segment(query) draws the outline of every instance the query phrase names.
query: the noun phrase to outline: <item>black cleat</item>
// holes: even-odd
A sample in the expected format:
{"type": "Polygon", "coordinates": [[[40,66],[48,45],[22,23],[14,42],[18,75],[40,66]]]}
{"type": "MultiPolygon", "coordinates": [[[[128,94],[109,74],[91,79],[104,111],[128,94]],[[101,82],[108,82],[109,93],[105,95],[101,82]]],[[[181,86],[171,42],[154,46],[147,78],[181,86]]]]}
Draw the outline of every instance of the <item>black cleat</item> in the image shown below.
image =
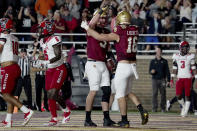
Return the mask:
{"type": "Polygon", "coordinates": [[[103,126],[110,126],[108,127],[114,126],[118,126],[115,122],[110,119],[105,119],[104,117],[104,121],[103,126]]]}
{"type": "Polygon", "coordinates": [[[129,128],[130,126],[129,121],[119,121],[118,124],[119,127],[129,128]]]}
{"type": "Polygon", "coordinates": [[[84,126],[94,127],[98,127],[97,126],[92,120],[88,121],[85,120],[84,126]]]}
{"type": "Polygon", "coordinates": [[[141,113],[142,124],[141,122],[142,126],[143,125],[147,124],[149,116],[148,112],[145,110],[141,113]]]}

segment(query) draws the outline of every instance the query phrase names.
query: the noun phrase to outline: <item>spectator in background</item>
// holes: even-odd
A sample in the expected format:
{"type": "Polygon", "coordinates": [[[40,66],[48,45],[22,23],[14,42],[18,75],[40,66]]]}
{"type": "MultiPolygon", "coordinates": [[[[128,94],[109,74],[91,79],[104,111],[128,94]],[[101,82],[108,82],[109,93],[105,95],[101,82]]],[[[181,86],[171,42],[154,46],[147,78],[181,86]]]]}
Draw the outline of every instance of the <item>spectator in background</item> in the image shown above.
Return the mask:
{"type": "Polygon", "coordinates": [[[182,0],[177,0],[177,2],[175,6],[173,7],[177,10],[180,11],[180,17],[179,21],[177,25],[177,30],[178,30],[182,29],[183,23],[187,23],[192,21],[192,13],[191,4],[190,0],[183,0],[183,5],[183,6],[180,5],[182,1],[182,0]]]}
{"type": "Polygon", "coordinates": [[[165,112],[166,106],[166,86],[169,86],[170,82],[170,73],[168,65],[168,61],[161,56],[162,54],[162,49],[159,47],[157,47],[156,50],[156,54],[155,59],[151,60],[149,68],[149,72],[152,76],[152,112],[157,112],[158,105],[158,101],[157,99],[158,95],[158,91],[160,91],[161,96],[161,100],[160,104],[161,108],[161,112],[165,112]],[[167,84],[166,82],[167,79],[167,84]]]}
{"type": "Polygon", "coordinates": [[[192,23],[197,23],[197,3],[195,3],[195,6],[192,11],[192,23]]]}
{"type": "Polygon", "coordinates": [[[53,17],[55,25],[55,31],[53,32],[58,33],[65,33],[66,24],[64,20],[64,19],[61,18],[61,15],[59,10],[56,10],[53,17]]]}
{"type": "Polygon", "coordinates": [[[13,7],[12,5],[9,5],[5,13],[4,13],[3,17],[11,19],[13,22],[13,27],[12,32],[16,32],[17,25],[17,21],[15,15],[16,17],[16,11],[13,7]]]}
{"type": "Polygon", "coordinates": [[[80,14],[79,10],[81,9],[81,6],[78,2],[78,0],[72,0],[69,4],[68,9],[69,7],[70,14],[78,20],[79,18],[80,20],[80,14]]]}
{"type": "Polygon", "coordinates": [[[53,20],[53,18],[54,14],[52,10],[48,10],[47,17],[46,15],[47,20],[53,20]]]}
{"type": "MultiPolygon", "coordinates": [[[[33,14],[33,11],[31,11],[30,7],[23,8],[25,7],[21,6],[18,16],[18,19],[20,24],[19,28],[19,32],[27,32],[29,33],[31,29],[32,25],[36,23],[35,14],[33,14]]],[[[28,41],[32,40],[32,37],[28,35],[23,35],[22,37],[21,35],[19,39],[23,41],[28,41]]]]}
{"type": "MultiPolygon", "coordinates": [[[[68,31],[66,32],[70,33],[74,32],[74,31],[78,25],[77,21],[70,13],[69,9],[66,7],[65,6],[64,14],[62,18],[64,19],[68,28],[68,31]]],[[[72,41],[73,40],[73,36],[70,36],[70,40],[72,41]]]]}
{"type": "MultiPolygon", "coordinates": [[[[145,21],[139,17],[140,10],[139,12],[139,10],[135,10],[132,17],[131,21],[131,25],[135,25],[139,27],[137,28],[140,30],[138,30],[140,34],[143,34],[145,31],[145,21]]],[[[140,50],[144,50],[145,49],[144,45],[138,45],[138,49],[140,50]]],[[[137,40],[141,42],[145,40],[143,38],[145,37],[139,37],[139,40],[137,40]]]]}
{"type": "MultiPolygon", "coordinates": [[[[162,22],[162,33],[165,34],[174,34],[175,32],[175,26],[173,22],[171,21],[170,16],[166,16],[164,20],[162,22]]],[[[172,36],[164,36],[166,37],[162,37],[162,41],[165,42],[169,42],[169,43],[174,41],[172,36]]],[[[162,48],[169,49],[173,46],[171,45],[162,45],[162,48]]]]}
{"type": "Polygon", "coordinates": [[[110,6],[108,13],[108,18],[109,16],[108,23],[110,23],[110,31],[114,31],[113,30],[116,25],[116,20],[115,22],[117,14],[117,10],[114,6],[110,6]]]}
{"type": "Polygon", "coordinates": [[[55,1],[53,0],[37,0],[35,4],[35,12],[36,10],[37,14],[40,14],[44,16],[47,16],[48,10],[52,10],[52,9],[55,5],[55,1]]]}
{"type": "Polygon", "coordinates": [[[16,89],[15,94],[16,97],[17,95],[19,99],[20,96],[22,91],[22,87],[24,86],[24,90],[27,98],[27,101],[28,107],[32,109],[32,88],[30,74],[31,61],[32,61],[34,54],[35,56],[35,52],[31,55],[33,56],[28,56],[27,54],[27,50],[23,48],[24,49],[21,49],[20,55],[18,63],[19,67],[20,65],[21,71],[21,76],[18,80],[16,89]]]}
{"type": "MultiPolygon", "coordinates": [[[[149,14],[147,14],[147,19],[149,23],[148,25],[148,29],[147,34],[156,34],[157,36],[147,36],[146,38],[146,42],[159,42],[159,38],[158,34],[159,35],[162,31],[161,19],[160,19],[158,11],[154,11],[153,13],[153,17],[149,17],[149,14]]],[[[146,46],[146,51],[150,50],[151,48],[151,46],[149,45],[146,46]]],[[[154,47],[157,47],[157,45],[154,45],[154,47]]]]}
{"type": "MultiPolygon", "coordinates": [[[[38,33],[39,31],[39,26],[43,20],[43,16],[41,15],[37,15],[37,23],[32,26],[31,28],[31,32],[34,33],[38,33]]],[[[38,39],[39,37],[37,34],[36,35],[32,35],[32,36],[34,39],[38,39]]]]}

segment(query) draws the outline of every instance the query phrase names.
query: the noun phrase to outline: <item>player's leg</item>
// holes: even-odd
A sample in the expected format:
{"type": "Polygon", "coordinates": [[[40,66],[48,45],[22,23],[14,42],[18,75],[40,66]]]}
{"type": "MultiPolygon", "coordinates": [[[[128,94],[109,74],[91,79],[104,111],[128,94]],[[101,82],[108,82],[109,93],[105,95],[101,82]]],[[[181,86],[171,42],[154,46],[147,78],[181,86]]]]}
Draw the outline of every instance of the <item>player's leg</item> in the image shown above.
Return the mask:
{"type": "Polygon", "coordinates": [[[148,121],[149,115],[147,111],[147,110],[144,109],[138,97],[131,91],[132,87],[132,83],[133,83],[134,76],[130,76],[129,82],[128,83],[128,87],[126,92],[129,92],[128,96],[131,101],[135,104],[137,108],[140,113],[142,121],[141,124],[143,125],[147,123],[148,121]]]}
{"type": "Polygon", "coordinates": [[[104,117],[103,122],[104,120],[103,125],[104,126],[116,126],[116,123],[115,122],[111,120],[109,113],[109,104],[111,92],[110,81],[109,73],[107,68],[105,64],[106,63],[100,63],[102,64],[98,67],[102,70],[103,73],[102,74],[101,83],[100,84],[103,95],[102,93],[102,99],[101,103],[104,117]]]}
{"type": "Polygon", "coordinates": [[[183,117],[187,116],[191,102],[190,101],[191,88],[192,84],[192,79],[185,79],[184,84],[185,89],[184,87],[185,91],[185,95],[186,99],[185,103],[184,107],[185,105],[185,109],[184,112],[182,116],[183,117]]]}
{"type": "Polygon", "coordinates": [[[115,82],[115,84],[116,96],[115,96],[118,100],[119,107],[121,115],[121,121],[119,122],[118,123],[119,126],[124,127],[129,127],[129,122],[127,118],[127,106],[126,97],[125,99],[126,94],[125,94],[129,78],[129,77],[131,73],[131,69],[129,64],[125,63],[118,63],[116,71],[114,80],[115,82]]]}
{"type": "Polygon", "coordinates": [[[185,108],[185,104],[184,100],[182,96],[182,93],[184,89],[183,87],[184,87],[183,79],[179,79],[178,81],[177,79],[176,86],[176,96],[180,105],[182,106],[181,112],[181,116],[183,116],[185,108]]]}
{"type": "Polygon", "coordinates": [[[33,114],[33,111],[29,109],[25,106],[21,104],[21,102],[12,95],[14,91],[15,87],[17,83],[17,79],[19,78],[20,74],[20,67],[16,64],[13,65],[8,67],[2,68],[3,72],[4,72],[2,76],[1,87],[2,85],[2,92],[3,98],[6,102],[10,104],[9,107],[8,111],[9,111],[8,113],[12,112],[12,106],[16,106],[16,107],[20,108],[20,109],[24,114],[24,123],[21,125],[25,125],[28,124],[28,123],[31,118],[33,114]]]}
{"type": "Polygon", "coordinates": [[[92,107],[96,93],[99,89],[101,78],[101,73],[98,69],[98,62],[87,61],[85,68],[85,71],[87,75],[89,84],[90,90],[86,98],[86,105],[85,109],[86,111],[86,116],[84,124],[84,126],[97,126],[91,119],[91,113],[92,107]]]}

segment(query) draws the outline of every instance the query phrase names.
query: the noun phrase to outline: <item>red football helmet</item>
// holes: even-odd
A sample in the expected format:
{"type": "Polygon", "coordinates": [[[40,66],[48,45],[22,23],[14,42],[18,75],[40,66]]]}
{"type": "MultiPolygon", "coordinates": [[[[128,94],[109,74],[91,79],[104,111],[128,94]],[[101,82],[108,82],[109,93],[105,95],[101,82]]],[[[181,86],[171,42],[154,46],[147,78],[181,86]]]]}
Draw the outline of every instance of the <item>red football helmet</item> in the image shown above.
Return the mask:
{"type": "Polygon", "coordinates": [[[186,41],[182,41],[179,46],[181,55],[183,55],[183,56],[187,54],[188,54],[189,50],[190,50],[190,46],[188,42],[186,41]]]}
{"type": "Polygon", "coordinates": [[[11,20],[7,18],[1,18],[0,21],[0,32],[6,31],[10,31],[13,27],[13,23],[12,20],[11,20]]]}
{"type": "Polygon", "coordinates": [[[43,36],[44,35],[53,34],[55,29],[55,26],[53,21],[48,20],[44,20],[43,23],[42,21],[39,27],[41,28],[43,36]]]}

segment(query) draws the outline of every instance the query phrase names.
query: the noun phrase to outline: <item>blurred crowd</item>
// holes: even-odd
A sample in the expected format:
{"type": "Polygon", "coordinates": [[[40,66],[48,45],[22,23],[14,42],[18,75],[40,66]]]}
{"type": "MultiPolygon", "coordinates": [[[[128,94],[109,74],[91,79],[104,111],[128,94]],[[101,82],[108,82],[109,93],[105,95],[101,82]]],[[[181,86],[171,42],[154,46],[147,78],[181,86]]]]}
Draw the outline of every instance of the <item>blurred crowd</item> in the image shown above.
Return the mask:
{"type": "MultiPolygon", "coordinates": [[[[156,34],[156,36],[141,37],[139,41],[142,42],[178,42],[176,37],[169,36],[163,37],[159,37],[159,34],[173,34],[179,31],[182,31],[183,23],[187,22],[191,22],[195,23],[197,20],[197,4],[195,0],[102,0],[104,1],[101,7],[108,5],[110,6],[108,14],[108,19],[107,28],[112,29],[114,25],[115,21],[114,19],[118,11],[125,10],[129,11],[132,15],[131,24],[139,26],[140,34],[156,34]]],[[[45,18],[54,19],[56,28],[54,33],[81,33],[85,32],[80,28],[81,21],[86,20],[90,20],[95,9],[99,7],[99,6],[102,1],[87,0],[0,0],[0,6],[1,10],[0,13],[0,17],[9,17],[14,21],[15,25],[15,32],[37,32],[37,28],[40,22],[45,18]]],[[[140,50],[149,50],[158,45],[156,44],[154,45],[141,45],[137,48],[140,50]]],[[[81,37],[66,36],[62,39],[68,41],[76,40],[85,41],[85,38],[81,40],[81,37]]],[[[20,36],[19,40],[31,40],[34,38],[30,36],[20,36]]],[[[164,45],[162,49],[169,49],[176,48],[173,45],[164,45]]]]}

